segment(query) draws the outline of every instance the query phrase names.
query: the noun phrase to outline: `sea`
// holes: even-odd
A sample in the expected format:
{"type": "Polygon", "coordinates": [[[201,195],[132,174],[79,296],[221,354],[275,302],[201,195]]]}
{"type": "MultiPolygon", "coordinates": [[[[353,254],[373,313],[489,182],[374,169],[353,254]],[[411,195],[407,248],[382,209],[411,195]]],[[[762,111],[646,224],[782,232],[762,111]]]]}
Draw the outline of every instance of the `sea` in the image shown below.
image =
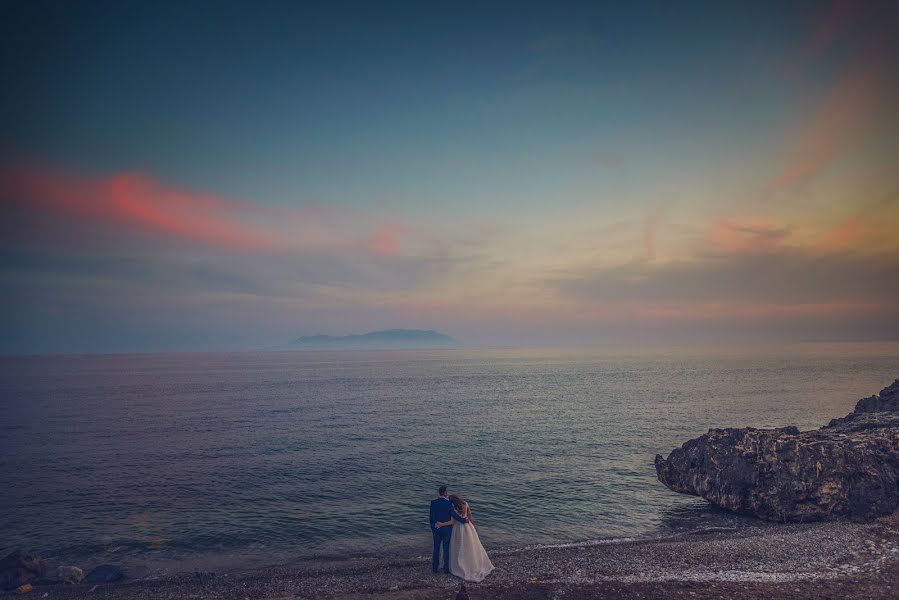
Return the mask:
{"type": "Polygon", "coordinates": [[[656,480],[653,459],[712,428],[734,426],[816,428],[849,412],[860,397],[875,394],[899,376],[899,343],[819,343],[776,346],[677,348],[583,348],[296,351],[0,357],[0,552],[31,548],[52,564],[119,564],[132,574],[147,575],[195,570],[227,570],[315,560],[430,556],[428,506],[441,484],[470,502],[476,527],[488,553],[533,546],[604,543],[636,538],[674,536],[690,531],[765,526],[757,521],[716,510],[700,499],[671,492],[656,480]]]}

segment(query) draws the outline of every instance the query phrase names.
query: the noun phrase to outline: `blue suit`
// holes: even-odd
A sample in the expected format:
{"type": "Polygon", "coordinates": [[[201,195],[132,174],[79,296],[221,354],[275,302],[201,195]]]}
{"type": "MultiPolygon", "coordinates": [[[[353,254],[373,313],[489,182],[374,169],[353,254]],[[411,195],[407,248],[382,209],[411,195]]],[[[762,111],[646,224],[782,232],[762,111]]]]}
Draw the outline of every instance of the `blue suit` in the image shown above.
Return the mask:
{"type": "Polygon", "coordinates": [[[450,500],[445,497],[439,497],[431,501],[430,506],[430,525],[432,530],[433,540],[433,544],[432,571],[438,572],[441,545],[443,546],[444,562],[444,571],[449,573],[449,564],[448,560],[449,548],[453,526],[444,526],[438,529],[434,526],[438,522],[444,522],[453,519],[462,523],[467,523],[467,519],[458,514],[450,500]]]}

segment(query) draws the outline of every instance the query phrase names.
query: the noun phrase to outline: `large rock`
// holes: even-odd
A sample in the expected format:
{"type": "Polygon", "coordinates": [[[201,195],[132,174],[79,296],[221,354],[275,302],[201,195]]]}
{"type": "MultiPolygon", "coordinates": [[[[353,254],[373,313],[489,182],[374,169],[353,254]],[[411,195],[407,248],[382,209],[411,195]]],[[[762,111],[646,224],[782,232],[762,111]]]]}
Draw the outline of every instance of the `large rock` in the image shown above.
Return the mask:
{"type": "Polygon", "coordinates": [[[24,584],[30,581],[43,576],[45,572],[45,568],[43,562],[36,554],[19,551],[15,551],[4,558],[0,562],[0,589],[7,590],[15,589],[24,584]]]}
{"type": "Polygon", "coordinates": [[[864,520],[892,513],[899,505],[899,379],[878,395],[860,400],[852,413],[817,430],[801,432],[795,427],[772,429],[741,428],[714,429],[671,452],[667,459],[657,454],[655,462],[658,479],[673,491],[699,496],[723,508],[773,521],[807,521],[841,517],[864,520]]]}
{"type": "Polygon", "coordinates": [[[122,570],[116,566],[107,564],[98,566],[91,570],[84,579],[85,583],[108,583],[118,581],[124,577],[122,570]]]}
{"type": "Polygon", "coordinates": [[[63,582],[61,583],[76,585],[82,583],[85,577],[82,569],[76,566],[59,566],[56,573],[58,581],[63,582]]]}

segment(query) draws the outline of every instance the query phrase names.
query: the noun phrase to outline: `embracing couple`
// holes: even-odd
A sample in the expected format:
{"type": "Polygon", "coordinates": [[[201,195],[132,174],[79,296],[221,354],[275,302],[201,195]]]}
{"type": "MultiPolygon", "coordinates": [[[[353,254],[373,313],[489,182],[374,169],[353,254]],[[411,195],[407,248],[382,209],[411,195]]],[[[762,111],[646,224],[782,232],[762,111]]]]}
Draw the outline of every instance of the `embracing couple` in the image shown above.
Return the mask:
{"type": "Polygon", "coordinates": [[[456,495],[449,495],[446,486],[441,486],[438,491],[439,496],[430,502],[430,524],[433,537],[433,548],[432,571],[437,574],[440,561],[440,552],[442,547],[444,558],[444,572],[460,577],[467,581],[479,582],[485,578],[494,568],[480,541],[471,519],[471,510],[468,504],[456,495]]]}

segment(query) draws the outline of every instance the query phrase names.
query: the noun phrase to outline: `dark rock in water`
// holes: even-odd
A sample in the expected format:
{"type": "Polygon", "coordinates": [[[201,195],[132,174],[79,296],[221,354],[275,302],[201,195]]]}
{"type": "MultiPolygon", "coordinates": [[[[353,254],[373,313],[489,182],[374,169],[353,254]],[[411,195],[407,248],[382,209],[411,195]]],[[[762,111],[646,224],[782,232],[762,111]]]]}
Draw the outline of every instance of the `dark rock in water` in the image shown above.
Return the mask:
{"type": "Polygon", "coordinates": [[[734,428],[714,429],[671,452],[667,459],[657,454],[655,462],[658,479],[673,491],[699,496],[723,508],[773,521],[807,521],[846,517],[856,520],[867,520],[894,512],[899,503],[899,379],[878,395],[860,400],[853,413],[816,430],[803,432],[794,427],[775,429],[734,428]]]}
{"type": "Polygon", "coordinates": [[[42,577],[45,573],[45,568],[43,562],[36,554],[23,552],[19,551],[15,551],[4,558],[0,561],[0,589],[7,590],[15,589],[24,584],[38,578],[42,577]]]}
{"type": "Polygon", "coordinates": [[[124,574],[120,568],[113,565],[100,565],[89,572],[84,579],[85,583],[108,583],[117,581],[123,578],[124,574]]]}

